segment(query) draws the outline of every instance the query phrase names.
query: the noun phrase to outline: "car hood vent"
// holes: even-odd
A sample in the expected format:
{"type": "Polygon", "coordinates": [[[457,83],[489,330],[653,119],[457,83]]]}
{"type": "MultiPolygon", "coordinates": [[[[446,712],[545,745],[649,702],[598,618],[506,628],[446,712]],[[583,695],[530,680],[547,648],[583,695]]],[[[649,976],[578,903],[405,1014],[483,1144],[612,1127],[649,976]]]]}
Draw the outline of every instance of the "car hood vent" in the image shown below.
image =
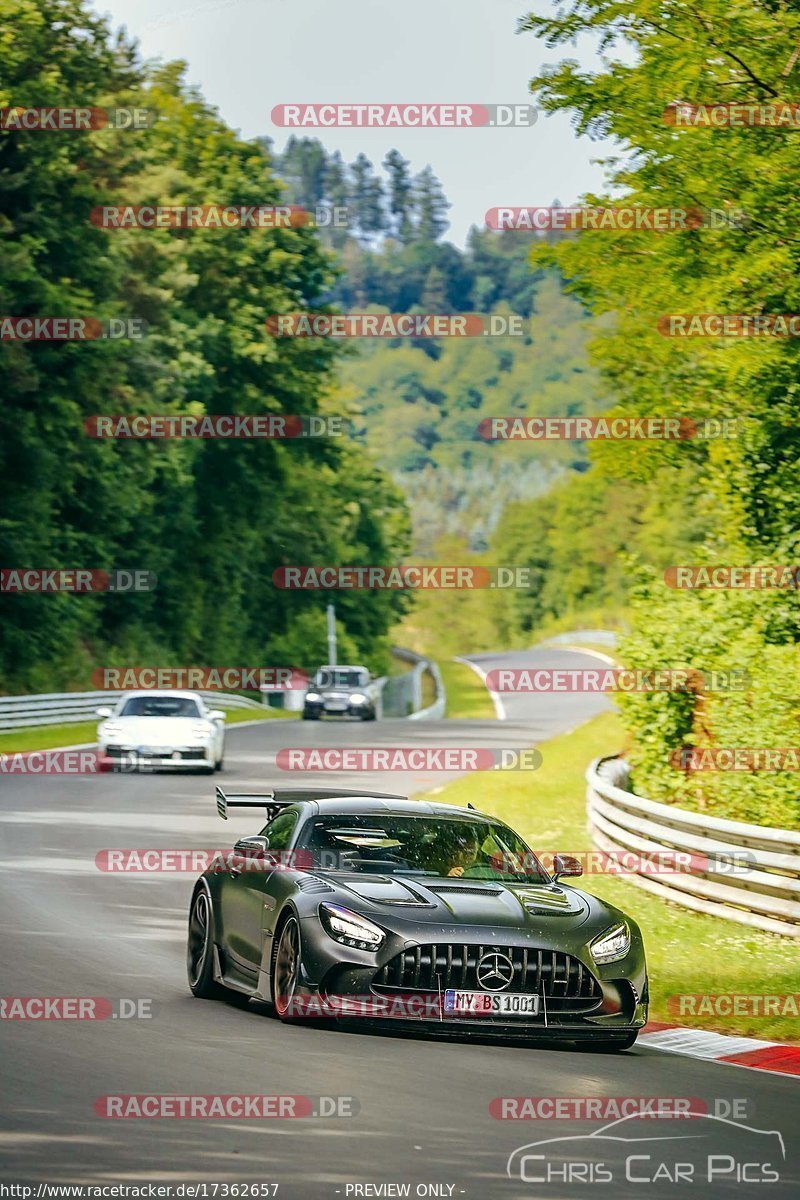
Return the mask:
{"type": "Polygon", "coordinates": [[[326,893],[336,890],[323,880],[313,876],[302,876],[296,880],[297,887],[301,890],[307,893],[326,893]]]}
{"type": "Polygon", "coordinates": [[[569,893],[557,887],[533,887],[514,889],[516,896],[527,912],[536,915],[561,916],[572,916],[584,910],[586,906],[582,900],[573,893],[569,893]]]}
{"type": "Polygon", "coordinates": [[[497,896],[502,894],[501,889],[491,887],[466,885],[444,884],[428,884],[428,889],[437,894],[442,894],[446,893],[488,896],[497,896]]]}

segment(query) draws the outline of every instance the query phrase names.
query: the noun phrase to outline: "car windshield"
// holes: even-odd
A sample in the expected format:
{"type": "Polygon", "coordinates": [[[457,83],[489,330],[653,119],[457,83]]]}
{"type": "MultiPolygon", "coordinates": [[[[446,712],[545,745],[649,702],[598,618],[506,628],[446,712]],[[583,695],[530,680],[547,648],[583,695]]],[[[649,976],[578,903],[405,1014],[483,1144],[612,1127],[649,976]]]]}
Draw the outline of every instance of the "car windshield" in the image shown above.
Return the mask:
{"type": "Polygon", "coordinates": [[[400,874],[502,881],[548,883],[550,879],[534,854],[511,829],[500,823],[456,817],[378,813],[323,816],[309,822],[297,846],[311,852],[314,870],[340,870],[376,874],[400,874]]]}
{"type": "Polygon", "coordinates": [[[325,667],[317,671],[314,681],[316,686],[324,688],[352,688],[366,686],[368,680],[365,672],[357,669],[325,667]]]}
{"type": "Polygon", "coordinates": [[[129,699],[124,703],[118,715],[124,717],[166,717],[199,718],[201,714],[197,703],[190,698],[178,697],[137,696],[129,699]]]}

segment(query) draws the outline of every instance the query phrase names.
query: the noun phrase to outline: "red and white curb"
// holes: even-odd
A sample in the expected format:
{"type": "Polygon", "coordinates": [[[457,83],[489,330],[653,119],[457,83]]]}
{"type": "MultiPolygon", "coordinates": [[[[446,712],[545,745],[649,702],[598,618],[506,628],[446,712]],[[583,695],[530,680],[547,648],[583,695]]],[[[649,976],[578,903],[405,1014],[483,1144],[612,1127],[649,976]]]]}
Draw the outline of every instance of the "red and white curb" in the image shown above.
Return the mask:
{"type": "Polygon", "coordinates": [[[660,1050],[708,1060],[714,1060],[737,1066],[783,1074],[800,1076],[800,1046],[778,1043],[747,1037],[720,1034],[710,1031],[650,1022],[639,1036],[636,1044],[660,1050]]]}

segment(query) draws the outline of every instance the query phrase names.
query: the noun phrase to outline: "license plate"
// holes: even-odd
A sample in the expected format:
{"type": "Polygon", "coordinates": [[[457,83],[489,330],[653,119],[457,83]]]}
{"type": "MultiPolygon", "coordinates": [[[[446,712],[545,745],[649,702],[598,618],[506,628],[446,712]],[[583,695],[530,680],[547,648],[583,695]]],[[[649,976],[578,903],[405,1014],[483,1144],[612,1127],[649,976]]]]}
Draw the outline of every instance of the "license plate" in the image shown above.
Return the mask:
{"type": "Polygon", "coordinates": [[[137,748],[136,753],[141,756],[156,757],[161,758],[169,755],[173,752],[164,748],[141,746],[137,748]]]}
{"type": "Polygon", "coordinates": [[[327,702],[325,706],[326,711],[345,711],[347,706],[344,702],[327,702]]]}
{"type": "Polygon", "coordinates": [[[450,1015],[483,1016],[526,1017],[538,1015],[540,996],[533,994],[510,993],[496,994],[483,992],[448,990],[444,994],[444,1012],[450,1015]]]}

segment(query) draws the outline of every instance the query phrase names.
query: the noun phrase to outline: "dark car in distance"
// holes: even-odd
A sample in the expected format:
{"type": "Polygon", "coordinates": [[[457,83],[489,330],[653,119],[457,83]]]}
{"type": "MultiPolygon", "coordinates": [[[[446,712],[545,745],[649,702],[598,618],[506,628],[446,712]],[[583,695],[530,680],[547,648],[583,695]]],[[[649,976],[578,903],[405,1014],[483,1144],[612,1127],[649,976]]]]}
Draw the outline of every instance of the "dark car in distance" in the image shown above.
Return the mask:
{"type": "Polygon", "coordinates": [[[366,721],[376,720],[376,712],[374,688],[371,683],[369,670],[362,666],[336,666],[326,665],[318,669],[304,697],[302,719],[315,720],[323,716],[352,717],[366,721]]]}
{"type": "Polygon", "coordinates": [[[493,816],[474,810],[392,796],[327,789],[273,791],[258,795],[229,796],[217,788],[219,815],[234,807],[264,807],[268,819],[259,834],[237,841],[231,855],[221,855],[196,882],[190,905],[187,963],[190,988],[197,998],[222,998],[233,992],[273,1004],[273,1013],[286,1022],[308,1017],[378,1021],[444,1032],[487,1034],[588,1043],[606,1051],[630,1048],[647,1019],[648,985],[642,936],[636,923],[612,905],[561,881],[582,872],[576,859],[557,855],[552,877],[518,835],[493,816]]]}

